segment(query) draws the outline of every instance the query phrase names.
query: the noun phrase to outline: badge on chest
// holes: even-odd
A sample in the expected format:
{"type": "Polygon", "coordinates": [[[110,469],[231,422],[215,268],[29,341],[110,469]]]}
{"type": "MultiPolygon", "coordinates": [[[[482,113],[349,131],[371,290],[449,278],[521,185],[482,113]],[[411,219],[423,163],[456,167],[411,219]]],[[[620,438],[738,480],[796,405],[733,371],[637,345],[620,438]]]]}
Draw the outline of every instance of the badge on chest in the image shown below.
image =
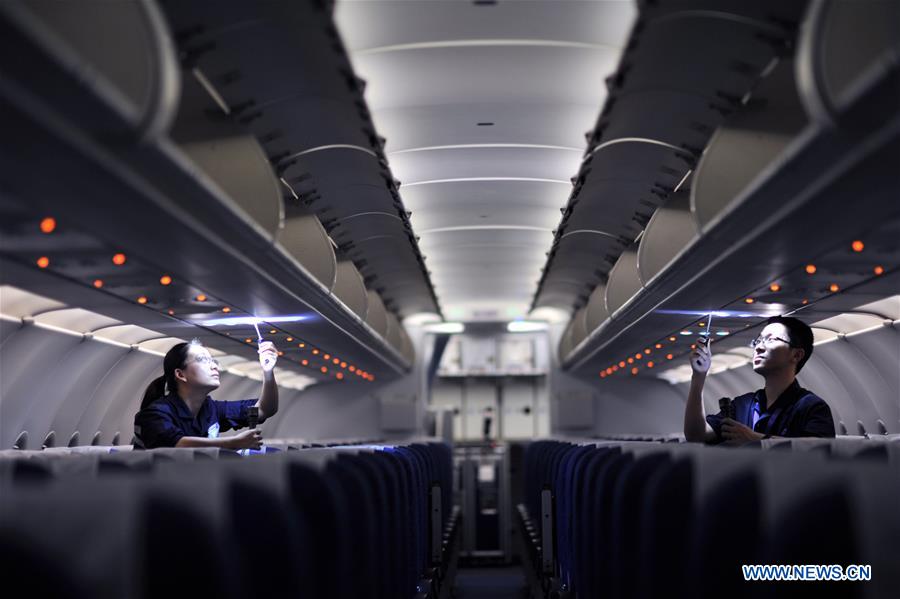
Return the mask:
{"type": "Polygon", "coordinates": [[[220,426],[218,422],[211,425],[208,429],[208,438],[218,438],[219,434],[220,426]]]}

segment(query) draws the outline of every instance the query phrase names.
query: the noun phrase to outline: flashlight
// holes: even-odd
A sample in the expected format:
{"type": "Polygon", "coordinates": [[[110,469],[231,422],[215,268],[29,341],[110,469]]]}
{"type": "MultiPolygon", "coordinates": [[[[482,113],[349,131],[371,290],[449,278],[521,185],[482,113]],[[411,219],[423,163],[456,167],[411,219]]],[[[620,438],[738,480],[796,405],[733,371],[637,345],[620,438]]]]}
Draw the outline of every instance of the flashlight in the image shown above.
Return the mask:
{"type": "Polygon", "coordinates": [[[708,316],[706,331],[700,339],[699,342],[705,345],[709,343],[710,334],[711,330],[711,322],[713,316],[711,312],[708,316]]]}
{"type": "Polygon", "coordinates": [[[248,421],[248,426],[252,429],[257,428],[259,419],[259,408],[256,406],[252,406],[247,408],[248,421]]]}
{"type": "MultiPolygon", "coordinates": [[[[264,341],[261,334],[258,326],[258,322],[254,319],[253,324],[257,334],[258,346],[264,341]]],[[[267,356],[263,358],[263,363],[264,367],[268,368],[271,362],[271,357],[267,356]]]]}

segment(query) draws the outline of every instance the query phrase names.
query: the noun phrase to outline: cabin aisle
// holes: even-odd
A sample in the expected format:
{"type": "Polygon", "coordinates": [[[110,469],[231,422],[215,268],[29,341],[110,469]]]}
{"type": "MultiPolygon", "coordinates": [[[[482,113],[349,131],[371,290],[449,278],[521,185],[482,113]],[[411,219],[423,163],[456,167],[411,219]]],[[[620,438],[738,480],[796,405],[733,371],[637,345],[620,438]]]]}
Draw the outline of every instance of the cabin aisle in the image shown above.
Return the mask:
{"type": "Polygon", "coordinates": [[[524,573],[519,565],[499,568],[466,568],[460,569],[456,577],[454,598],[459,599],[524,599],[527,595],[526,581],[524,573]]]}

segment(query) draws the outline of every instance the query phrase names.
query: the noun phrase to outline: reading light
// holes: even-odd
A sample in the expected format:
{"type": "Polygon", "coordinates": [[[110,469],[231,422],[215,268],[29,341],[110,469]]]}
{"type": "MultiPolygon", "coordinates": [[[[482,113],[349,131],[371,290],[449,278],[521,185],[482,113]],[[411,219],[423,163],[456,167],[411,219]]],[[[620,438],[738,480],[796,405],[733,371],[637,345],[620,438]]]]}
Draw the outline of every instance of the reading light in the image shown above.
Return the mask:
{"type": "Polygon", "coordinates": [[[634,355],[635,359],[642,359],[643,355],[639,352],[634,355]]]}
{"type": "Polygon", "coordinates": [[[618,365],[620,366],[618,367],[624,368],[626,365],[625,361],[620,361],[618,365]]]}
{"type": "Polygon", "coordinates": [[[170,285],[172,283],[172,279],[171,276],[167,275],[163,275],[160,279],[159,281],[161,285],[166,286],[170,285]]]}
{"type": "Polygon", "coordinates": [[[356,367],[352,365],[350,366],[349,366],[348,370],[352,373],[356,371],[356,367]]]}
{"type": "Polygon", "coordinates": [[[200,302],[204,302],[207,300],[207,296],[203,294],[200,294],[195,297],[196,301],[200,302]]]}
{"type": "Polygon", "coordinates": [[[653,361],[649,361],[647,364],[648,369],[649,368],[653,368],[654,367],[654,363],[653,361]]]}
{"type": "Polygon", "coordinates": [[[605,378],[607,375],[608,374],[604,371],[601,371],[599,374],[600,378],[605,378]]]}
{"type": "Polygon", "coordinates": [[[322,373],[326,373],[328,372],[328,368],[324,366],[323,365],[320,369],[320,370],[322,373]]]}
{"type": "Polygon", "coordinates": [[[342,361],[341,363],[340,361],[340,367],[346,369],[347,367],[347,363],[342,361]]]}
{"type": "Polygon", "coordinates": [[[774,283],[769,286],[770,291],[775,292],[776,292],[780,291],[781,287],[778,283],[774,283]]]}
{"type": "Polygon", "coordinates": [[[315,348],[312,350],[312,354],[314,355],[318,355],[319,354],[319,350],[315,348]]]}
{"type": "Polygon", "coordinates": [[[337,357],[333,358],[332,362],[336,365],[340,364],[340,362],[339,358],[335,358],[337,357]]]}
{"type": "Polygon", "coordinates": [[[229,313],[231,312],[231,308],[226,306],[227,307],[223,307],[222,310],[223,313],[229,313]]]}
{"type": "Polygon", "coordinates": [[[246,343],[252,343],[252,339],[248,338],[244,340],[246,343]]]}
{"type": "Polygon", "coordinates": [[[817,269],[815,265],[811,264],[807,264],[805,268],[806,273],[811,275],[816,273],[817,269]]]}
{"type": "Polygon", "coordinates": [[[42,233],[48,234],[52,233],[56,227],[56,222],[54,218],[50,217],[46,217],[40,221],[40,229],[42,233]]]}
{"type": "Polygon", "coordinates": [[[145,304],[148,302],[148,298],[144,296],[141,296],[137,298],[137,302],[140,304],[145,304]]]}
{"type": "Polygon", "coordinates": [[[331,358],[330,354],[327,354],[327,353],[323,355],[323,359],[327,361],[331,359],[331,358]]]}
{"type": "Polygon", "coordinates": [[[117,253],[112,257],[112,261],[114,265],[120,266],[126,263],[126,258],[125,254],[121,253],[117,253]]]}
{"type": "Polygon", "coordinates": [[[339,380],[342,380],[344,377],[343,373],[339,372],[336,374],[336,378],[339,380]]]}
{"type": "Polygon", "coordinates": [[[676,341],[676,337],[675,336],[671,336],[667,339],[671,342],[675,342],[676,341]]]}
{"type": "Polygon", "coordinates": [[[649,354],[651,353],[651,349],[647,348],[644,350],[644,354],[649,354]]]}
{"type": "Polygon", "coordinates": [[[744,302],[748,304],[752,304],[756,301],[752,298],[745,298],[744,302]]]}
{"type": "Polygon", "coordinates": [[[634,362],[634,358],[629,357],[627,360],[628,365],[629,364],[633,364],[634,362]]]}
{"type": "Polygon", "coordinates": [[[673,358],[673,354],[670,353],[666,355],[667,360],[672,360],[673,358]]]}
{"type": "Polygon", "coordinates": [[[839,289],[840,289],[838,285],[834,283],[833,283],[829,286],[829,290],[833,293],[839,291],[839,289]]]}
{"type": "Polygon", "coordinates": [[[661,343],[657,343],[656,345],[655,343],[655,348],[657,349],[661,349],[663,347],[661,343]]]}
{"type": "Polygon", "coordinates": [[[864,249],[864,243],[860,240],[856,240],[852,242],[851,247],[854,252],[862,252],[864,249]]]}
{"type": "Polygon", "coordinates": [[[48,267],[50,263],[49,258],[45,256],[42,256],[37,259],[36,263],[39,268],[44,269],[48,267]]]}
{"type": "Polygon", "coordinates": [[[635,367],[631,369],[631,374],[633,375],[637,375],[639,370],[637,367],[635,367]]]}
{"type": "Polygon", "coordinates": [[[308,359],[303,359],[302,358],[301,363],[303,366],[307,366],[309,362],[308,359]]]}
{"type": "Polygon", "coordinates": [[[103,287],[104,283],[101,279],[95,279],[92,283],[94,287],[99,289],[103,287]]]}
{"type": "Polygon", "coordinates": [[[277,334],[277,330],[276,329],[272,329],[269,331],[271,335],[277,334]]]}
{"type": "Polygon", "coordinates": [[[292,342],[294,340],[292,336],[291,338],[290,336],[286,338],[286,342],[292,342]]]}
{"type": "Polygon", "coordinates": [[[881,276],[884,272],[884,268],[879,265],[875,267],[873,271],[876,276],[881,276]]]}

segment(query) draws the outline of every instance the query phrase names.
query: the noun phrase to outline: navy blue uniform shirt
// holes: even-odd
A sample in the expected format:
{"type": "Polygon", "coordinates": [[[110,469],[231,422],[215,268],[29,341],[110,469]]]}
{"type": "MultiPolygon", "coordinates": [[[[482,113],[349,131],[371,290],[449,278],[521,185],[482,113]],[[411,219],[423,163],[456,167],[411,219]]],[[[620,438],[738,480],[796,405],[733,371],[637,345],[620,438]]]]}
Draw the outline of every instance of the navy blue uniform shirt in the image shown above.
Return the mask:
{"type": "MultiPolygon", "coordinates": [[[[734,398],[735,420],[765,435],[788,437],[835,437],[835,427],[831,410],[825,401],[810,391],[800,387],[796,378],[768,409],[764,388],[734,398]]],[[[725,414],[721,413],[706,417],[721,441],[720,426],[725,414]]]]}
{"type": "Polygon", "coordinates": [[[248,426],[247,408],[256,405],[258,400],[254,399],[235,401],[217,401],[207,396],[195,418],[186,404],[178,395],[170,394],[156,400],[135,415],[135,449],[151,449],[161,447],[174,447],[180,438],[185,436],[211,438],[219,437],[219,433],[248,426]]]}

